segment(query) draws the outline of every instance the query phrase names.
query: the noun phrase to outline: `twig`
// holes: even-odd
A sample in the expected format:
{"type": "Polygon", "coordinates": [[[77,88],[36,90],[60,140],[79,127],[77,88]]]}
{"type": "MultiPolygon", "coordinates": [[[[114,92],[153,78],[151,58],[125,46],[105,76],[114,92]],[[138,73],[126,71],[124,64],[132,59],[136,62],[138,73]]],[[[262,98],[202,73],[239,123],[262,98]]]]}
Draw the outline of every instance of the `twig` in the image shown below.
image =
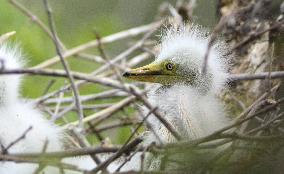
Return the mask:
{"type": "Polygon", "coordinates": [[[58,115],[59,109],[62,103],[62,99],[64,95],[63,91],[62,93],[59,93],[58,102],[56,104],[54,112],[52,117],[51,120],[52,121],[54,122],[55,121],[59,118],[58,115]]]}
{"type": "MultiPolygon", "coordinates": [[[[54,39],[54,38],[52,34],[49,30],[47,26],[34,14],[28,9],[21,4],[15,0],[9,0],[11,4],[15,7],[26,16],[28,17],[40,27],[53,41],[54,39]]],[[[60,40],[58,40],[59,44],[61,48],[64,48],[64,46],[60,40]]]]}
{"type": "Polygon", "coordinates": [[[282,113],[280,114],[274,118],[270,120],[264,124],[258,127],[247,132],[245,133],[247,134],[251,134],[267,128],[277,120],[284,116],[284,113],[282,113]]]}
{"type": "MultiPolygon", "coordinates": [[[[35,105],[41,104],[42,103],[50,98],[60,94],[61,93],[66,91],[69,90],[70,86],[67,87],[69,88],[63,87],[62,87],[59,89],[57,91],[46,94],[34,100],[35,105]]],[[[73,99],[72,100],[73,102],[73,99]]]]}
{"type": "MultiPolygon", "coordinates": [[[[132,133],[128,138],[123,146],[127,146],[125,145],[129,143],[129,142],[134,136],[138,131],[139,129],[148,118],[152,113],[153,112],[158,108],[156,107],[154,108],[150,111],[148,113],[143,119],[141,122],[141,124],[140,122],[132,133]]],[[[122,167],[127,163],[125,162],[119,166],[116,171],[119,171],[121,167],[122,167]]],[[[134,155],[134,154],[138,152],[138,149],[136,149],[136,151],[130,156],[128,160],[130,160],[134,155]]]]}
{"type": "Polygon", "coordinates": [[[83,115],[83,110],[81,104],[79,93],[78,89],[74,82],[74,79],[71,73],[70,74],[70,69],[68,64],[65,60],[61,52],[59,44],[54,22],[51,10],[50,6],[49,8],[48,0],[43,0],[45,7],[46,12],[48,17],[48,20],[52,35],[54,39],[53,39],[56,49],[56,51],[59,57],[68,78],[70,82],[72,90],[73,90],[74,97],[74,101],[76,105],[78,114],[79,116],[79,125],[82,129],[83,127],[83,125],[82,120],[84,116],[83,115]]]}
{"type": "MultiPolygon", "coordinates": [[[[40,172],[44,169],[46,165],[44,164],[39,164],[35,171],[34,170],[33,174],[40,174],[40,172]]],[[[42,151],[42,153],[43,155],[46,151],[48,146],[48,140],[46,140],[43,146],[42,151]]]]}
{"type": "Polygon", "coordinates": [[[78,56],[83,59],[89,61],[98,63],[102,64],[106,62],[105,61],[102,57],[95,55],[93,55],[85,53],[79,53],[78,56]]]}
{"type": "Polygon", "coordinates": [[[275,72],[271,72],[271,75],[269,72],[265,72],[254,74],[246,74],[248,73],[242,74],[234,74],[229,76],[228,81],[233,82],[235,82],[247,80],[257,80],[270,78],[271,79],[284,78],[284,71],[273,71],[275,72]]]}
{"type": "Polygon", "coordinates": [[[138,49],[141,48],[146,40],[151,36],[162,23],[162,21],[155,26],[152,27],[154,28],[149,29],[149,30],[137,43],[130,47],[125,51],[121,53],[110,61],[110,64],[109,64],[104,65],[102,66],[98,69],[91,74],[93,74],[95,75],[105,71],[106,69],[110,67],[110,65],[111,64],[115,64],[115,63],[124,59],[133,52],[138,49]]]}
{"type": "Polygon", "coordinates": [[[215,27],[212,33],[211,33],[207,47],[207,48],[204,58],[202,68],[202,75],[205,75],[207,72],[207,67],[210,51],[212,47],[213,46],[218,34],[221,30],[225,24],[227,20],[228,17],[222,17],[219,21],[217,25],[215,27]]]}
{"type": "MultiPolygon", "coordinates": [[[[0,70],[0,74],[7,74],[5,75],[11,74],[9,75],[16,74],[30,74],[46,76],[61,77],[69,78],[64,70],[56,70],[44,69],[46,70],[38,69],[18,69],[16,70],[0,70]]],[[[114,80],[108,78],[91,76],[87,74],[72,71],[71,74],[73,77],[74,78],[80,80],[84,80],[93,83],[98,83],[106,86],[113,87],[119,89],[123,89],[123,86],[118,82],[114,80]]]]}
{"type": "Polygon", "coordinates": [[[265,33],[279,28],[284,24],[284,21],[280,21],[282,22],[276,22],[275,24],[268,28],[258,32],[250,34],[249,36],[239,43],[234,46],[229,52],[225,54],[225,56],[230,54],[235,50],[248,43],[256,39],[265,33]]]}
{"type": "MultiPolygon", "coordinates": [[[[40,75],[44,76],[63,77],[67,78],[67,74],[60,70],[46,69],[33,69],[29,68],[27,69],[15,69],[5,70],[7,69],[0,70],[0,74],[10,75],[17,74],[25,74],[40,75]]],[[[265,79],[269,77],[269,72],[260,72],[262,73],[252,74],[245,73],[241,74],[231,74],[228,78],[227,82],[235,82],[249,80],[261,80],[265,79]]],[[[74,76],[74,78],[81,80],[85,80],[89,82],[100,83],[101,81],[103,85],[104,84],[100,79],[106,79],[110,80],[110,79],[103,77],[90,77],[90,75],[78,72],[73,71],[69,73],[74,76]]],[[[275,79],[284,78],[284,71],[273,71],[275,72],[271,72],[271,79],[275,79]]]]}
{"type": "MultiPolygon", "coordinates": [[[[116,112],[122,108],[128,105],[137,99],[135,98],[137,97],[131,96],[127,98],[126,98],[115,104],[110,107],[107,108],[89,116],[85,117],[82,121],[84,123],[92,121],[93,123],[91,124],[95,125],[94,124],[96,125],[107,118],[109,116],[116,112]]],[[[62,128],[66,128],[65,129],[72,125],[75,126],[79,124],[79,122],[77,121],[69,123],[62,128]]]]}
{"type": "MultiPolygon", "coordinates": [[[[105,131],[107,130],[121,127],[135,125],[141,123],[141,121],[124,121],[126,122],[121,122],[114,124],[104,126],[100,127],[97,128],[97,131],[100,132],[105,131]]],[[[88,132],[88,129],[85,131],[88,132]]]]}
{"type": "Polygon", "coordinates": [[[25,139],[25,138],[28,133],[28,132],[32,130],[32,126],[31,126],[26,130],[24,131],[22,135],[9,144],[6,148],[3,149],[2,154],[7,154],[9,149],[16,144],[22,140],[25,139]]]}
{"type": "Polygon", "coordinates": [[[251,112],[252,109],[255,108],[256,105],[259,105],[260,101],[261,102],[271,94],[271,93],[276,91],[279,87],[279,85],[277,85],[273,87],[270,92],[266,92],[257,99],[245,110],[238,116],[234,119],[235,122],[239,120],[244,118],[249,112],[251,112]]]}
{"type": "MultiPolygon", "coordinates": [[[[132,46],[123,52],[121,53],[110,61],[113,65],[114,64],[119,61],[126,58],[129,55],[137,49],[140,48],[140,47],[142,43],[142,46],[145,41],[150,35],[147,33],[142,39],[132,46]]],[[[133,62],[133,66],[134,65],[138,64],[137,59],[141,61],[142,61],[147,58],[148,58],[149,55],[142,54],[142,55],[134,57],[134,58],[136,61],[133,62]]],[[[91,75],[97,75],[97,74],[105,71],[109,66],[109,64],[105,65],[104,65],[97,70],[91,73],[91,75]]],[[[37,101],[41,102],[44,101],[44,100],[53,96],[57,94],[58,92],[59,91],[55,91],[42,97],[37,101]]],[[[87,81],[82,80],[75,83],[77,84],[75,85],[79,86],[85,83],[87,81]]],[[[60,91],[67,90],[71,87],[69,86],[63,87],[65,88],[60,89],[60,91]]],[[[158,27],[157,25],[156,27],[158,27]]],[[[150,31],[149,33],[151,33],[150,31]]]]}
{"type": "MultiPolygon", "coordinates": [[[[1,155],[0,153],[0,160],[3,161],[11,161],[17,163],[31,163],[35,164],[44,163],[47,165],[45,166],[52,166],[56,167],[60,166],[64,169],[70,170],[73,171],[83,172],[87,172],[87,171],[80,169],[77,166],[61,162],[55,160],[51,161],[49,159],[41,158],[33,159],[29,159],[21,157],[17,157],[12,155],[1,155]]],[[[37,155],[40,156],[41,153],[37,155]]]]}
{"type": "MultiPolygon", "coordinates": [[[[161,114],[161,113],[155,110],[154,109],[153,113],[156,117],[169,131],[177,140],[181,140],[181,136],[179,134],[174,128],[161,114]]],[[[141,101],[142,101],[145,106],[150,110],[153,110],[154,108],[150,103],[136,88],[130,87],[129,92],[135,96],[141,101]]]]}
{"type": "Polygon", "coordinates": [[[284,136],[284,135],[276,135],[272,136],[274,135],[266,136],[251,136],[243,135],[235,133],[227,134],[229,133],[225,133],[221,134],[219,138],[223,138],[238,139],[248,141],[265,141],[263,142],[272,141],[279,141],[283,140],[284,136]]]}
{"type": "MultiPolygon", "coordinates": [[[[255,117],[260,114],[265,113],[273,109],[279,105],[280,104],[284,102],[284,98],[281,98],[274,104],[268,106],[243,119],[235,121],[235,122],[229,125],[228,125],[221,129],[216,131],[209,135],[198,139],[193,140],[184,144],[185,145],[188,147],[186,148],[193,147],[194,147],[205,142],[208,142],[212,140],[223,138],[231,138],[234,136],[238,137],[241,139],[243,138],[244,140],[252,138],[250,137],[241,137],[241,135],[224,134],[222,133],[237,126],[255,117]]],[[[180,145],[181,145],[184,143],[171,143],[164,146],[169,147],[176,147],[177,144],[180,145]]],[[[255,140],[269,139],[266,137],[256,137],[255,140]]],[[[275,137],[271,139],[277,139],[277,137],[275,137]]]]}
{"type": "Polygon", "coordinates": [[[41,152],[23,153],[9,153],[9,155],[4,155],[0,156],[0,159],[5,159],[6,156],[14,157],[16,158],[35,159],[39,158],[54,159],[59,159],[77,156],[81,156],[97,154],[108,153],[114,153],[118,151],[121,147],[117,146],[113,146],[115,147],[92,147],[78,148],[61,151],[45,152],[47,153],[42,154],[41,152]]]}
{"type": "Polygon", "coordinates": [[[138,138],[134,140],[127,145],[124,146],[118,151],[107,160],[103,162],[90,172],[86,173],[89,174],[95,174],[99,171],[106,168],[107,166],[121,156],[122,154],[127,153],[133,149],[139,144],[142,142],[142,139],[138,138]]]}
{"type": "MultiPolygon", "coordinates": [[[[158,135],[158,134],[151,124],[150,124],[148,120],[145,120],[146,125],[147,129],[148,129],[152,132],[155,137],[155,139],[158,141],[154,143],[157,143],[161,145],[163,145],[163,143],[160,137],[160,135],[158,135]]],[[[144,117],[142,111],[141,113],[141,109],[138,108],[140,107],[136,105],[138,104],[135,105],[137,110],[138,110],[138,112],[142,119],[144,117]]]]}
{"type": "Polygon", "coordinates": [[[42,95],[44,95],[48,93],[49,89],[53,86],[56,81],[56,80],[53,79],[49,81],[47,86],[46,87],[43,91],[42,95]]]}
{"type": "Polygon", "coordinates": [[[16,32],[15,31],[11,31],[11,32],[6,33],[0,36],[0,44],[4,43],[4,42],[12,36],[16,34],[16,32]]]}
{"type": "MultiPolygon", "coordinates": [[[[141,26],[139,27],[133,28],[123,31],[117,33],[103,38],[101,39],[101,43],[105,44],[120,40],[126,38],[136,36],[140,34],[144,33],[152,29],[153,28],[155,28],[160,25],[161,22],[159,21],[160,22],[155,22],[150,24],[141,26]]],[[[66,51],[63,55],[64,58],[70,57],[87,49],[98,46],[98,41],[96,40],[94,40],[78,46],[71,49],[67,50],[66,51]]],[[[52,58],[51,58],[46,61],[39,64],[33,67],[34,69],[38,69],[45,68],[54,64],[58,62],[60,58],[57,56],[52,58]]]]}
{"type": "MultiPolygon", "coordinates": [[[[113,103],[106,103],[102,104],[97,104],[91,105],[93,104],[87,105],[82,105],[83,109],[86,110],[94,110],[92,111],[97,110],[104,109],[113,105],[113,103]]],[[[58,109],[61,110],[65,110],[63,109],[69,108],[69,112],[70,111],[74,111],[75,110],[76,112],[76,108],[72,107],[70,109],[69,106],[62,106],[58,109]]],[[[48,108],[52,111],[56,110],[55,109],[55,108],[51,106],[51,107],[48,108]]]]}
{"type": "MultiPolygon", "coordinates": [[[[188,174],[188,171],[184,171],[174,170],[175,171],[171,170],[169,171],[143,171],[143,174],[174,174],[172,173],[177,174],[188,174]]],[[[141,171],[128,170],[130,171],[119,172],[111,173],[114,174],[141,174],[141,171]]]]}
{"type": "MultiPolygon", "coordinates": [[[[102,144],[105,139],[101,134],[99,131],[96,130],[98,129],[89,122],[87,123],[89,127],[89,131],[90,129],[92,133],[95,134],[98,139],[101,143],[102,144]]],[[[86,133],[88,133],[87,130],[86,133]]]]}
{"type": "MultiPolygon", "coordinates": [[[[100,93],[93,94],[87,95],[82,95],[80,96],[81,100],[81,102],[85,102],[95,100],[101,99],[105,99],[117,97],[123,97],[127,96],[127,93],[121,91],[116,89],[112,89],[110,90],[104,91],[100,93]]],[[[62,104],[63,103],[69,103],[73,101],[72,97],[65,97],[61,99],[55,98],[48,99],[43,103],[48,104],[54,104],[59,102],[60,100],[62,104]]]]}
{"type": "Polygon", "coordinates": [[[125,144],[126,144],[134,137],[135,133],[137,133],[139,129],[148,118],[151,114],[157,110],[157,107],[153,107],[155,108],[151,109],[143,119],[137,126],[130,136],[129,135],[128,139],[125,144]]]}
{"type": "Polygon", "coordinates": [[[119,81],[122,82],[121,76],[120,73],[115,65],[116,64],[113,64],[110,62],[108,57],[103,48],[103,43],[101,41],[101,37],[99,33],[95,30],[94,30],[96,37],[96,39],[98,43],[98,49],[101,56],[105,61],[112,69],[119,81]]]}
{"type": "MultiPolygon", "coordinates": [[[[81,147],[82,146],[83,148],[90,147],[90,145],[84,136],[81,135],[80,131],[79,131],[75,128],[70,130],[74,136],[78,141],[81,147]]],[[[98,166],[101,162],[101,160],[95,155],[97,154],[93,154],[89,156],[91,156],[91,157],[98,166]]]]}
{"type": "Polygon", "coordinates": [[[120,163],[120,165],[116,170],[116,172],[119,172],[124,165],[125,167],[125,163],[126,165],[136,154],[137,156],[137,154],[139,151],[139,149],[137,149],[133,152],[131,152],[133,153],[128,156],[127,157],[121,165],[120,163]]]}

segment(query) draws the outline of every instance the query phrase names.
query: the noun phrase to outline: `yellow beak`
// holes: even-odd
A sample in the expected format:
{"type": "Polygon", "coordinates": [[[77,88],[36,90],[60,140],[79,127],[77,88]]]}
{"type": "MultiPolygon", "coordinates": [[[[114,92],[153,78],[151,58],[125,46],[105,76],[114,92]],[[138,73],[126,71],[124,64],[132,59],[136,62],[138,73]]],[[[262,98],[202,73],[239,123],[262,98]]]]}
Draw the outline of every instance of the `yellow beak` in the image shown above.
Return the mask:
{"type": "Polygon", "coordinates": [[[161,79],[159,79],[163,76],[168,75],[163,72],[163,69],[160,64],[156,64],[152,63],[151,64],[141,67],[133,69],[131,69],[123,74],[124,77],[135,80],[140,81],[156,83],[160,83],[161,79]]]}

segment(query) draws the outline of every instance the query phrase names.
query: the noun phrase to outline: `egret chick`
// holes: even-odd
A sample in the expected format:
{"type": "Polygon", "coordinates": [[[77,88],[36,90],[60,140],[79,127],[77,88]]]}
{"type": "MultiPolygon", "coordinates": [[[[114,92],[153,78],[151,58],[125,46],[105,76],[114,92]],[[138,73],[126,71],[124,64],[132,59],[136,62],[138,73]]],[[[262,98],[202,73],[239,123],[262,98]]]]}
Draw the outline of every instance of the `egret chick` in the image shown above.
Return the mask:
{"type": "MultiPolygon", "coordinates": [[[[0,78],[0,146],[8,153],[42,153],[46,142],[47,144],[46,152],[53,152],[65,150],[64,143],[68,143],[65,132],[61,128],[45,118],[44,114],[37,109],[32,103],[27,101],[19,96],[19,92],[21,81],[21,76],[13,74],[14,75],[1,75],[0,78]],[[5,148],[22,136],[31,126],[31,128],[21,140],[13,144],[10,148],[6,149],[5,148]]],[[[20,50],[17,46],[11,46],[7,44],[0,45],[0,59],[2,62],[2,68],[9,70],[22,68],[25,63],[25,59],[20,50]]],[[[0,161],[0,174],[30,174],[35,172],[39,166],[37,163],[18,163],[11,161],[0,161]]],[[[88,156],[82,156],[84,157],[64,158],[62,162],[76,166],[80,169],[87,170],[93,170],[96,166],[95,162],[88,156]]],[[[57,167],[44,166],[44,168],[41,173],[50,174],[59,174],[63,172],[57,167]]],[[[108,165],[109,172],[114,172],[121,164],[118,162],[108,165]]],[[[101,160],[105,160],[111,156],[108,154],[105,154],[98,156],[101,160]]],[[[69,174],[78,174],[83,172],[79,172],[68,170],[64,170],[64,173],[69,174]]],[[[125,165],[122,170],[132,169],[132,165],[125,165]]]]}
{"type": "MultiPolygon", "coordinates": [[[[65,135],[62,129],[45,118],[43,113],[42,113],[34,106],[29,102],[19,97],[19,91],[21,80],[21,75],[1,75],[0,78],[0,146],[8,153],[38,153],[42,152],[46,142],[47,144],[46,152],[60,151],[64,150],[64,143],[65,135]],[[17,142],[15,141],[24,134],[25,131],[31,127],[32,129],[26,133],[24,138],[17,142]],[[9,149],[4,149],[14,142],[15,142],[9,149]]],[[[18,69],[23,67],[25,59],[22,55],[20,49],[15,46],[9,46],[8,44],[0,45],[0,59],[2,62],[2,69],[18,69]]],[[[35,172],[38,167],[38,164],[28,163],[18,163],[6,161],[0,161],[0,174],[30,174],[35,172]]],[[[71,164],[77,165],[83,169],[90,170],[95,167],[95,163],[89,158],[85,157],[86,158],[70,158],[64,159],[64,162],[71,164]]],[[[58,174],[62,172],[56,167],[48,167],[50,166],[44,168],[43,172],[47,174],[58,174]]],[[[78,172],[68,171],[64,172],[68,174],[78,174],[78,172]]]]}
{"type": "MultiPolygon", "coordinates": [[[[226,51],[226,47],[221,42],[217,42],[212,48],[209,54],[209,58],[207,64],[207,70],[206,74],[201,74],[209,40],[208,35],[200,26],[189,25],[191,26],[183,26],[177,29],[169,29],[163,34],[160,46],[160,52],[155,61],[145,66],[129,70],[122,75],[127,78],[139,81],[154,83],[153,87],[148,94],[148,99],[153,105],[158,107],[158,109],[165,117],[168,122],[186,139],[195,139],[209,134],[223,127],[227,122],[225,115],[224,108],[221,102],[216,96],[225,85],[228,63],[222,55],[226,51]]],[[[149,121],[155,132],[159,135],[163,143],[176,141],[171,134],[155,116],[150,116],[149,121]]],[[[145,140],[157,142],[157,139],[153,134],[145,140]]]]}

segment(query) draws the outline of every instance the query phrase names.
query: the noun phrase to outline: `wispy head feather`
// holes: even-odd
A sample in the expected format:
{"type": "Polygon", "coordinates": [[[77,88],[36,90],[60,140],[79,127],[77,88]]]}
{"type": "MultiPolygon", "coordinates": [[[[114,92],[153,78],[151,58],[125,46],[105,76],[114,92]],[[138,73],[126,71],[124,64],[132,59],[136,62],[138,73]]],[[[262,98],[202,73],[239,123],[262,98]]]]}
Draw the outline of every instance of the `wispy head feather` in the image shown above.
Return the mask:
{"type": "MultiPolygon", "coordinates": [[[[19,91],[20,80],[20,75],[0,75],[0,106],[3,105],[11,104],[17,99],[19,91]]],[[[9,44],[4,44],[0,45],[0,65],[1,69],[16,69],[21,68],[24,64],[25,59],[24,59],[18,46],[12,46],[9,44]]]]}
{"type": "MultiPolygon", "coordinates": [[[[184,65],[187,69],[191,69],[201,74],[202,66],[203,68],[204,58],[207,51],[209,40],[209,33],[205,29],[198,25],[183,25],[177,28],[172,27],[167,29],[162,33],[161,38],[161,47],[160,54],[157,56],[156,61],[162,61],[166,59],[169,59],[179,64],[184,65]]],[[[208,61],[207,66],[208,71],[211,75],[212,79],[211,89],[216,92],[224,86],[224,83],[227,77],[227,72],[229,64],[227,59],[223,56],[228,49],[222,41],[217,40],[211,49],[209,53],[208,61]]]]}

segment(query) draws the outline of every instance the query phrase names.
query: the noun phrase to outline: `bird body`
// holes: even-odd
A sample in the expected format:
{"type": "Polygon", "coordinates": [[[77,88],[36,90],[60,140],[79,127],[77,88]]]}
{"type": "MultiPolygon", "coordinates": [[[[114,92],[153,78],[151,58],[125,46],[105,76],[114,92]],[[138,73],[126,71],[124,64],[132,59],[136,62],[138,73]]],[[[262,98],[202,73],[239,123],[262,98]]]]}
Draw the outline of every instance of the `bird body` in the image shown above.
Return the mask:
{"type": "MultiPolygon", "coordinates": [[[[1,116],[0,119],[0,141],[3,146],[6,147],[17,139],[31,126],[32,128],[27,134],[24,139],[16,143],[8,149],[8,153],[22,153],[43,152],[44,145],[48,140],[47,149],[48,152],[53,151],[58,151],[62,149],[62,144],[60,138],[62,133],[59,128],[51,124],[46,120],[41,117],[42,113],[35,109],[29,104],[19,101],[10,106],[0,107],[1,116]]],[[[29,174],[35,171],[37,165],[33,164],[19,164],[11,162],[0,162],[0,173],[7,174],[21,173],[22,174],[29,174]]]]}
{"type": "MultiPolygon", "coordinates": [[[[15,152],[22,152],[23,148],[26,151],[37,152],[41,151],[45,141],[51,141],[47,148],[48,149],[59,150],[62,148],[62,144],[60,142],[60,137],[62,137],[62,132],[59,128],[48,121],[44,118],[42,113],[38,110],[30,103],[19,97],[19,92],[21,77],[20,75],[1,75],[0,80],[0,102],[0,110],[1,114],[0,119],[0,140],[1,144],[5,147],[18,138],[30,127],[32,127],[32,130],[28,132],[29,136],[25,136],[24,141],[20,141],[11,147],[8,151],[15,152]]],[[[20,68],[24,65],[24,60],[21,55],[20,50],[15,47],[10,47],[7,45],[2,45],[0,48],[0,58],[3,64],[3,68],[8,69],[15,69],[20,68]]]]}
{"type": "MultiPolygon", "coordinates": [[[[191,140],[205,136],[225,126],[228,122],[224,114],[223,106],[215,95],[211,93],[201,94],[197,89],[193,89],[183,85],[175,85],[170,87],[162,89],[153,90],[148,94],[149,100],[154,106],[158,106],[160,112],[165,116],[167,120],[180,134],[183,138],[191,140]]],[[[149,121],[154,130],[159,134],[163,143],[175,142],[175,139],[163,124],[153,115],[149,116],[149,121]]],[[[155,137],[152,136],[148,141],[154,141],[155,137]]]]}
{"type": "MultiPolygon", "coordinates": [[[[12,143],[14,144],[6,150],[8,154],[34,153],[64,151],[64,144],[68,142],[66,138],[66,134],[63,129],[46,119],[43,113],[33,105],[33,103],[21,98],[19,95],[21,80],[21,75],[0,75],[0,138],[1,152],[12,143]],[[15,141],[25,134],[18,142],[15,141]]],[[[4,44],[0,46],[0,59],[2,63],[2,68],[7,70],[12,69],[18,69],[23,67],[26,60],[21,53],[20,49],[14,45],[4,44]]],[[[37,163],[18,163],[11,161],[0,161],[0,174],[30,174],[35,172],[39,166],[37,163]]],[[[87,170],[95,169],[96,165],[92,158],[88,156],[84,156],[82,157],[65,158],[60,162],[76,166],[80,169],[87,170]]],[[[41,171],[46,174],[58,174],[62,173],[57,166],[47,166],[41,171]]],[[[120,166],[124,159],[120,159],[120,161],[113,163],[108,166],[109,171],[113,172],[120,166]]],[[[130,160],[131,164],[127,164],[121,168],[121,171],[125,171],[133,168],[132,164],[139,160],[130,160]]],[[[98,156],[102,161],[106,160],[111,156],[108,154],[105,154],[98,156]]],[[[78,174],[83,172],[64,170],[65,174],[78,174]]]]}
{"type": "MultiPolygon", "coordinates": [[[[33,104],[19,97],[19,92],[21,80],[21,75],[1,75],[0,78],[0,142],[2,150],[8,147],[11,143],[15,143],[8,149],[6,149],[8,153],[36,153],[43,152],[46,143],[47,146],[45,150],[47,152],[51,152],[64,150],[64,144],[65,134],[63,130],[45,118],[43,113],[38,110],[33,104]],[[16,142],[16,140],[23,136],[26,131],[26,133],[23,138],[16,142]],[[31,129],[27,131],[30,127],[31,129]]],[[[2,68],[7,69],[16,69],[21,68],[24,64],[25,59],[21,53],[20,49],[16,46],[11,46],[8,44],[0,45],[0,59],[2,62],[2,68]]],[[[30,174],[36,171],[38,164],[26,163],[18,163],[6,161],[2,161],[0,164],[0,174],[30,174]]],[[[95,167],[95,163],[90,158],[87,157],[83,158],[67,158],[62,161],[79,166],[89,170],[95,167]],[[88,167],[85,167],[87,163],[88,167]]],[[[60,170],[56,167],[52,167],[48,166],[42,171],[48,174],[59,174],[60,170]]],[[[78,174],[78,172],[67,171],[68,174],[78,174]]]]}
{"type": "MultiPolygon", "coordinates": [[[[228,124],[223,104],[217,96],[221,90],[226,87],[225,83],[227,76],[228,62],[223,56],[227,48],[222,42],[218,41],[214,44],[209,53],[208,50],[209,40],[208,33],[198,25],[184,25],[177,28],[172,27],[163,33],[160,45],[160,52],[153,62],[147,65],[126,71],[123,76],[131,79],[141,81],[155,83],[146,89],[150,89],[147,95],[149,102],[161,113],[164,118],[181,136],[185,140],[193,140],[210,134],[228,124]],[[206,52],[208,55],[208,61],[204,63],[206,52]],[[205,64],[207,72],[203,72],[205,64]]],[[[158,144],[164,144],[177,141],[171,133],[152,113],[147,120],[151,128],[149,132],[145,137],[145,145],[154,142],[158,144]]],[[[202,154],[194,155],[183,151],[186,158],[180,157],[181,154],[172,157],[174,161],[179,159],[190,163],[189,166],[198,164],[196,157],[200,158],[202,154]]],[[[147,154],[147,156],[152,163],[147,168],[153,170],[159,169],[163,160],[163,155],[157,157],[147,154]]],[[[172,170],[178,166],[175,165],[171,166],[170,164],[165,167],[172,170]]],[[[149,111],[145,107],[145,116],[149,111]]],[[[210,160],[208,153],[205,153],[210,160]]]]}
{"type": "MultiPolygon", "coordinates": [[[[229,122],[225,115],[224,108],[217,96],[221,89],[225,87],[225,83],[227,76],[228,61],[222,55],[226,50],[226,46],[219,41],[214,45],[209,53],[206,73],[202,74],[204,62],[204,58],[207,51],[209,41],[208,34],[199,26],[193,24],[188,26],[181,26],[177,29],[173,28],[168,29],[162,35],[159,54],[153,62],[148,65],[127,71],[124,76],[131,79],[155,83],[147,95],[153,106],[157,106],[159,111],[163,114],[168,122],[186,139],[195,139],[209,134],[216,130],[221,128],[229,122]]],[[[165,143],[174,141],[174,137],[154,115],[149,117],[151,125],[156,133],[161,136],[162,141],[165,143]]],[[[157,142],[157,138],[152,135],[148,140],[157,142]]]]}

